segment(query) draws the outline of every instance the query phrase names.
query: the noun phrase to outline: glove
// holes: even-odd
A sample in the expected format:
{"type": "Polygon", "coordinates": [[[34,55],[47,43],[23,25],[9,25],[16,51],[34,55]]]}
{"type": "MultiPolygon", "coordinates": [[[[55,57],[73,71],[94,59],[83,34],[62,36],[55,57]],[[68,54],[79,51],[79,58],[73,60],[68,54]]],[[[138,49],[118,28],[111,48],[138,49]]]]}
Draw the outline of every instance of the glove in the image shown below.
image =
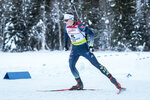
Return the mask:
{"type": "Polygon", "coordinates": [[[94,50],[93,46],[89,46],[89,50],[90,52],[94,52],[94,50]]]}
{"type": "Polygon", "coordinates": [[[69,50],[69,49],[66,45],[64,48],[65,51],[69,50]]]}

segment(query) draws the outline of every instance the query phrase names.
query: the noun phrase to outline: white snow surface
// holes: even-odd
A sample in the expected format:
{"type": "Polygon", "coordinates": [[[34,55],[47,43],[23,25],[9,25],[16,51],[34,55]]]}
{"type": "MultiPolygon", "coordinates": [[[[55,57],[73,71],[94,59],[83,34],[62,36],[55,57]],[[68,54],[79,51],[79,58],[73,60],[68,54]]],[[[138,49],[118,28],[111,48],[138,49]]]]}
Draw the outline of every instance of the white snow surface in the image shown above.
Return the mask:
{"type": "Polygon", "coordinates": [[[68,65],[68,62],[70,51],[42,51],[38,52],[34,52],[14,53],[6,53],[0,52],[0,99],[3,100],[146,100],[150,99],[150,52],[105,52],[99,51],[94,53],[100,63],[104,65],[115,78],[121,83],[122,87],[128,88],[127,90],[118,95],[118,90],[98,69],[91,65],[89,61],[82,57],[80,57],[76,65],[79,72],[82,80],[84,84],[84,88],[89,89],[93,88],[94,89],[100,89],[95,91],[74,91],[52,92],[39,92],[36,90],[45,90],[58,89],[69,88],[76,84],[76,82],[72,74],[68,65]],[[30,79],[19,79],[13,80],[3,79],[7,71],[8,72],[19,72],[21,71],[28,71],[32,78],[30,79]],[[131,77],[127,77],[128,73],[132,75],[131,77]]]}

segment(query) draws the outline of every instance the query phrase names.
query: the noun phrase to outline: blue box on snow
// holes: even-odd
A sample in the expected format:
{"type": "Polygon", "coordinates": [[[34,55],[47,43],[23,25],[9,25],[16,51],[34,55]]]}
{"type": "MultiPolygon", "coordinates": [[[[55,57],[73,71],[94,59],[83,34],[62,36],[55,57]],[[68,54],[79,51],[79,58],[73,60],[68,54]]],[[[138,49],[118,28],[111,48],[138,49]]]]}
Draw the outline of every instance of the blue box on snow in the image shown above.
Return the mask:
{"type": "Polygon", "coordinates": [[[7,72],[5,76],[4,75],[4,79],[30,79],[31,77],[28,71],[23,71],[25,72],[7,72]]]}

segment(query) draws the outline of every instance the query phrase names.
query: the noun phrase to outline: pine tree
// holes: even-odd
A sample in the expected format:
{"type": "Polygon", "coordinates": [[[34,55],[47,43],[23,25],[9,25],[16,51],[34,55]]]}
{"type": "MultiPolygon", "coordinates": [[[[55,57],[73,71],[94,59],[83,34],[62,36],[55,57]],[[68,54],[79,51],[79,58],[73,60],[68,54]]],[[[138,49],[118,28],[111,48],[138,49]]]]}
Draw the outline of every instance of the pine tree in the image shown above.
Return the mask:
{"type": "Polygon", "coordinates": [[[24,22],[23,17],[21,11],[22,13],[22,9],[20,9],[22,4],[22,2],[20,1],[13,1],[9,0],[11,1],[7,1],[8,7],[9,5],[8,10],[8,15],[6,17],[8,18],[8,22],[7,20],[6,25],[4,33],[5,34],[4,37],[5,35],[4,39],[5,37],[4,41],[4,45],[3,50],[6,51],[24,51],[26,48],[26,40],[27,36],[24,30],[24,22]]]}
{"type": "Polygon", "coordinates": [[[0,0],[0,51],[2,49],[3,45],[3,30],[4,22],[4,18],[3,15],[4,17],[3,12],[3,0],[0,0]]]}
{"type": "Polygon", "coordinates": [[[143,48],[141,49],[148,51],[150,50],[150,16],[149,18],[150,14],[150,1],[146,0],[145,1],[141,1],[141,6],[142,4],[141,8],[142,12],[141,10],[142,14],[142,17],[140,23],[141,23],[140,28],[139,28],[142,33],[142,40],[141,45],[143,45],[143,48]]]}
{"type": "Polygon", "coordinates": [[[42,46],[42,33],[43,25],[44,25],[43,22],[42,18],[43,20],[42,13],[44,13],[40,10],[43,9],[40,7],[44,5],[41,4],[43,4],[43,0],[37,0],[39,1],[32,0],[27,2],[25,2],[26,7],[25,11],[26,9],[26,14],[25,12],[26,16],[25,18],[26,24],[26,32],[28,35],[28,46],[29,50],[41,50],[42,46]]]}
{"type": "Polygon", "coordinates": [[[123,51],[127,49],[135,50],[135,44],[139,43],[140,39],[137,37],[140,37],[140,35],[133,34],[137,32],[134,31],[135,21],[135,16],[136,10],[135,5],[135,1],[131,0],[116,0],[118,1],[114,0],[116,1],[111,1],[114,2],[114,5],[115,6],[111,7],[114,12],[113,27],[112,25],[114,32],[112,35],[112,46],[114,49],[115,50],[123,51]],[[133,37],[134,36],[136,37],[133,37]]]}

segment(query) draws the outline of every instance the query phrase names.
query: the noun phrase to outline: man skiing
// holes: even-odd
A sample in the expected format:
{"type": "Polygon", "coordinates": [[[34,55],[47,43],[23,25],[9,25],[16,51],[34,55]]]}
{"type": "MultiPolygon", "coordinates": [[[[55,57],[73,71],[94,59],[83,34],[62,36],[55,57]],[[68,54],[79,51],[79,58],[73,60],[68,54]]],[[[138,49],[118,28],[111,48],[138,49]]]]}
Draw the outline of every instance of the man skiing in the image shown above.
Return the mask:
{"type": "Polygon", "coordinates": [[[89,60],[91,63],[93,65],[101,71],[104,75],[110,79],[110,80],[116,87],[120,92],[123,89],[119,83],[117,81],[108,71],[104,66],[99,63],[95,56],[92,52],[94,51],[93,45],[94,41],[94,34],[89,28],[82,24],[74,21],[74,15],[71,13],[67,13],[65,14],[64,15],[64,24],[65,22],[64,29],[64,36],[65,46],[65,50],[68,50],[68,45],[67,47],[68,41],[68,37],[70,38],[72,45],[72,47],[69,59],[69,66],[73,75],[74,76],[77,83],[77,85],[71,87],[71,90],[79,90],[84,88],[82,81],[79,75],[78,71],[75,66],[77,61],[80,56],[82,56],[89,60]],[[86,39],[85,37],[87,33],[90,37],[89,44],[89,46],[86,39]]]}

